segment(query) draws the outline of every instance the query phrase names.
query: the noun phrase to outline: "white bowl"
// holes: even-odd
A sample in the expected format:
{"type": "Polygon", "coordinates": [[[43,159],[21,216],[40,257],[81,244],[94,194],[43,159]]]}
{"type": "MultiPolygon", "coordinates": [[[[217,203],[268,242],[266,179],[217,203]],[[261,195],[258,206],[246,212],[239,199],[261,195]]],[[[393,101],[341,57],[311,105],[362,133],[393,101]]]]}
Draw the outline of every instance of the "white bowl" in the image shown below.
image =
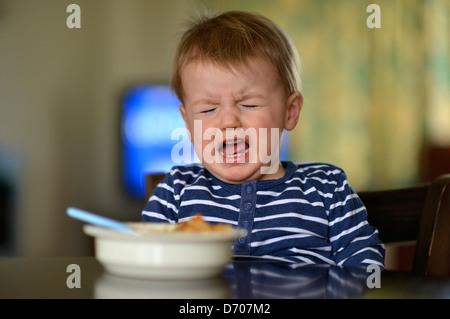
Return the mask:
{"type": "MultiPolygon", "coordinates": [[[[224,267],[232,260],[232,247],[234,240],[246,234],[239,230],[234,230],[230,232],[205,232],[200,233],[178,232],[159,232],[137,235],[133,233],[121,232],[91,225],[85,225],[83,229],[86,234],[95,238],[95,256],[108,273],[129,278],[148,279],[189,279],[210,278],[221,274],[224,267]]],[[[155,224],[155,229],[161,229],[161,227],[170,227],[170,225],[155,224]]],[[[146,227],[153,226],[147,222],[146,227]]]]}

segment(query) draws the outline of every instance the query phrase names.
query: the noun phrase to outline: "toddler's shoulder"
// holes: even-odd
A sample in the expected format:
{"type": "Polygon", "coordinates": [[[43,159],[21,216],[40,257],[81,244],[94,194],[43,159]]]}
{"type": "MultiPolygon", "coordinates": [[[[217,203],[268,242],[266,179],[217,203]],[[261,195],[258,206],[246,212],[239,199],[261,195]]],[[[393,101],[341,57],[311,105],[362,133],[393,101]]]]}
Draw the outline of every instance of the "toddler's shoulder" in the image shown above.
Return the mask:
{"type": "Polygon", "coordinates": [[[313,162],[303,163],[305,162],[297,163],[299,162],[293,164],[296,165],[296,172],[293,180],[296,180],[300,187],[304,187],[306,189],[315,189],[324,199],[329,200],[333,198],[339,198],[347,196],[348,192],[350,191],[349,184],[346,174],[342,168],[328,163],[313,162]]]}
{"type": "Polygon", "coordinates": [[[344,186],[347,182],[347,177],[343,169],[337,166],[328,163],[314,162],[294,162],[295,167],[296,171],[295,170],[294,178],[298,178],[305,184],[313,186],[317,188],[324,189],[329,189],[331,192],[331,189],[344,186]]]}
{"type": "Polygon", "coordinates": [[[183,184],[190,184],[195,182],[201,176],[205,176],[205,169],[203,165],[199,163],[190,164],[181,166],[173,166],[166,176],[166,180],[171,184],[175,182],[183,184]]]}
{"type": "Polygon", "coordinates": [[[319,177],[327,177],[332,179],[345,177],[345,173],[343,169],[337,166],[328,163],[314,162],[294,162],[296,169],[296,174],[301,175],[307,178],[319,177]]]}

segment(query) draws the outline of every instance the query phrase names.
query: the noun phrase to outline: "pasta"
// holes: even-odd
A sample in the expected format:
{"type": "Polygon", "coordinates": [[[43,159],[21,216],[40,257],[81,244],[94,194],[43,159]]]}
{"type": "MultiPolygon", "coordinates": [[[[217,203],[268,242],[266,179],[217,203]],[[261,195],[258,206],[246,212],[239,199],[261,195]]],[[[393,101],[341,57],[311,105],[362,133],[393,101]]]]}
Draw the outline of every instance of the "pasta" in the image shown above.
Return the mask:
{"type": "Polygon", "coordinates": [[[204,220],[202,214],[196,214],[194,217],[187,221],[175,224],[163,223],[148,223],[144,222],[138,223],[130,223],[138,233],[142,235],[148,235],[166,233],[206,233],[215,232],[230,233],[233,229],[232,225],[222,223],[214,224],[208,222],[204,220]]]}
{"type": "Polygon", "coordinates": [[[228,224],[218,223],[220,224],[212,224],[204,220],[201,214],[196,214],[193,218],[188,221],[177,224],[176,231],[193,232],[229,232],[232,230],[232,226],[228,224]]]}

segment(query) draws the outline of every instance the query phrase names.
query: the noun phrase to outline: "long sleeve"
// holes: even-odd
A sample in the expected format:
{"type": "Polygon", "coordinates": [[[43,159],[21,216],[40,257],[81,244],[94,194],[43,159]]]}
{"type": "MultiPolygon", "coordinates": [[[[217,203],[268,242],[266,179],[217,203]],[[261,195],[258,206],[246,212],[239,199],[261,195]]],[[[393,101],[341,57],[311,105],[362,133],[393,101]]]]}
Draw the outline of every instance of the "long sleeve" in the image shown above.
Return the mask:
{"type": "Polygon", "coordinates": [[[364,205],[355,191],[348,183],[346,176],[343,172],[339,177],[329,208],[329,220],[330,234],[329,238],[333,251],[333,257],[337,265],[347,266],[358,266],[374,264],[384,268],[384,257],[385,251],[383,243],[379,240],[377,229],[369,224],[367,220],[367,211],[364,205]]]}

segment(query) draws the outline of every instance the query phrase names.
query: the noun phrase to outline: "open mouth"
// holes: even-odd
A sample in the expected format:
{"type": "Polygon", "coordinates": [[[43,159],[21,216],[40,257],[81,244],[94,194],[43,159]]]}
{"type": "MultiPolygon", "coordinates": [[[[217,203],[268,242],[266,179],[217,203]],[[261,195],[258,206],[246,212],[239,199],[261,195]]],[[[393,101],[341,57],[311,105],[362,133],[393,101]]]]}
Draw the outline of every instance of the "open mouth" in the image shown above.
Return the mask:
{"type": "Polygon", "coordinates": [[[249,146],[248,142],[244,139],[237,138],[239,139],[227,140],[223,141],[223,144],[219,147],[219,151],[222,156],[226,159],[229,160],[233,160],[243,156],[247,155],[249,151],[249,146]]]}

